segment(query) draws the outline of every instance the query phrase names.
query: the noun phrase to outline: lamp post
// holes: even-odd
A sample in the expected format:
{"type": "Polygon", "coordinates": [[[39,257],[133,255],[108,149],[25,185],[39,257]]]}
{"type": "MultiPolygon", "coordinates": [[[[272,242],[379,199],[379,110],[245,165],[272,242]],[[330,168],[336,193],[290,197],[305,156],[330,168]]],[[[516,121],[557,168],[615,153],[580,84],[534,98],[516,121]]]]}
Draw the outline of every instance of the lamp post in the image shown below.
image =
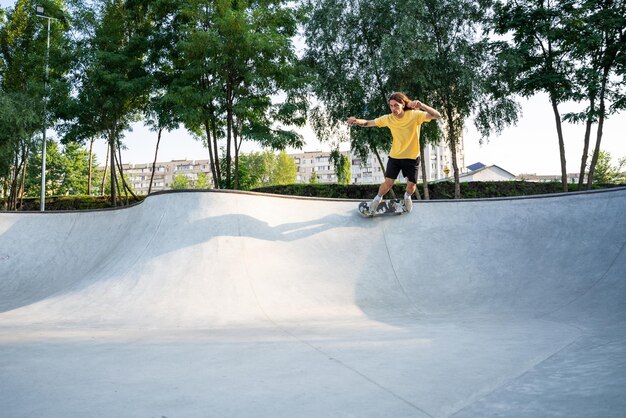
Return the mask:
{"type": "Polygon", "coordinates": [[[43,128],[42,137],[43,135],[42,158],[41,179],[40,211],[45,211],[45,195],[46,173],[46,140],[47,118],[48,87],[49,70],[49,66],[50,30],[51,20],[58,20],[53,18],[46,16],[44,12],[44,7],[37,5],[36,8],[36,16],[47,19],[47,44],[45,66],[44,95],[44,105],[43,128]]]}

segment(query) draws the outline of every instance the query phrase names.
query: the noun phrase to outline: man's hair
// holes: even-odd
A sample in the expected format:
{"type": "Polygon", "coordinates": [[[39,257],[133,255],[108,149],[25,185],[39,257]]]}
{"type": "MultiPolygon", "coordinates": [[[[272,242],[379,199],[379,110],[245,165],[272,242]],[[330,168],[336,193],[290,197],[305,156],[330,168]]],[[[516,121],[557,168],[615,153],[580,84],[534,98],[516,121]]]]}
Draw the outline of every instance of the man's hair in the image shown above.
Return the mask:
{"type": "Polygon", "coordinates": [[[409,102],[411,101],[404,93],[400,92],[395,92],[393,93],[392,93],[389,99],[389,101],[394,100],[399,103],[403,104],[403,108],[406,109],[409,102]]]}

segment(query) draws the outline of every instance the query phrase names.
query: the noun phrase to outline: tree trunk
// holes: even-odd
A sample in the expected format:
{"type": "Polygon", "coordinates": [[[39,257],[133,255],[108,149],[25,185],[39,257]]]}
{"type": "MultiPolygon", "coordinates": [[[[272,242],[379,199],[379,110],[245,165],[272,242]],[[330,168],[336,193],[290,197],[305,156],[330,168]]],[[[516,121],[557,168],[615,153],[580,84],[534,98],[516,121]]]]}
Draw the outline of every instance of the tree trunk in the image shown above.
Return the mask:
{"type": "Polygon", "coordinates": [[[102,179],[101,184],[100,195],[104,197],[105,192],[106,176],[107,176],[109,159],[110,149],[108,146],[104,164],[104,170],[102,179]]]}
{"type": "Polygon", "coordinates": [[[152,166],[148,195],[151,193],[153,182],[155,170],[158,154],[159,146],[161,138],[163,128],[161,127],[160,126],[158,133],[158,137],[155,149],[155,153],[154,160],[152,166]]]}
{"type": "Polygon", "coordinates": [[[424,160],[425,145],[423,141],[420,141],[420,152],[421,162],[420,167],[422,175],[423,185],[424,200],[428,200],[430,199],[429,195],[429,191],[428,182],[425,164],[426,164],[424,160]]]}
{"type": "Polygon", "coordinates": [[[216,170],[216,165],[214,157],[213,148],[211,141],[211,135],[210,122],[206,116],[204,120],[205,129],[207,140],[207,147],[209,151],[210,163],[214,186],[215,188],[219,189],[219,179],[218,174],[216,170]]]}
{"type": "Polygon", "coordinates": [[[21,163],[19,159],[19,151],[15,150],[14,153],[13,167],[11,169],[11,182],[9,194],[9,210],[16,210],[17,206],[17,188],[19,173],[21,170],[21,163]]]}
{"type": "Polygon", "coordinates": [[[562,131],[562,127],[560,114],[558,108],[558,104],[553,94],[551,94],[550,97],[554,114],[559,144],[560,159],[561,165],[561,174],[563,189],[564,193],[568,191],[568,183],[567,174],[565,153],[564,140],[562,131]]]}
{"type": "Polygon", "coordinates": [[[457,146],[457,141],[454,116],[455,118],[454,110],[449,105],[446,112],[446,118],[448,126],[448,131],[447,140],[450,147],[452,160],[454,180],[454,199],[461,199],[460,184],[460,180],[457,159],[456,157],[457,153],[456,144],[457,146]]]}
{"type": "Polygon", "coordinates": [[[111,203],[113,207],[117,206],[117,182],[115,170],[115,138],[114,134],[110,130],[109,135],[109,143],[110,151],[109,149],[110,165],[111,189],[111,203]]]}
{"type": "Polygon", "coordinates": [[[93,160],[93,149],[94,139],[91,139],[90,144],[89,153],[88,174],[88,195],[91,196],[92,192],[92,182],[93,160]]]}
{"type": "Polygon", "coordinates": [[[122,183],[126,198],[126,204],[128,204],[128,193],[130,193],[135,200],[139,200],[138,199],[136,195],[128,185],[125,179],[123,170],[121,151],[120,147],[118,147],[119,158],[118,163],[118,167],[122,183]]]}
{"type": "Polygon", "coordinates": [[[234,139],[235,153],[235,162],[234,185],[234,189],[237,190],[239,189],[239,152],[241,145],[242,139],[240,140],[239,134],[240,130],[238,124],[239,123],[235,123],[233,134],[234,139]]]}
{"type": "Polygon", "coordinates": [[[587,180],[587,188],[591,190],[593,183],[593,177],[595,169],[599,156],[602,136],[603,134],[603,126],[605,118],[605,114],[606,110],[605,103],[606,87],[608,78],[608,74],[609,68],[604,69],[599,99],[600,97],[599,115],[597,132],[596,136],[596,140],[593,157],[590,165],[589,174],[587,180]]]}
{"type": "Polygon", "coordinates": [[[454,199],[461,199],[460,184],[460,179],[458,166],[457,161],[456,138],[452,138],[450,142],[451,155],[453,168],[454,178],[454,199]]]}
{"type": "Polygon", "coordinates": [[[231,159],[231,145],[233,126],[233,100],[232,95],[233,83],[229,76],[227,81],[226,90],[226,95],[227,101],[226,105],[227,121],[226,154],[226,188],[231,189],[233,187],[231,182],[232,178],[231,167],[232,162],[231,159]]]}
{"type": "Polygon", "coordinates": [[[586,127],[585,131],[583,152],[581,160],[581,164],[578,183],[578,190],[581,190],[584,183],[585,177],[585,173],[587,165],[587,161],[589,149],[590,135],[591,129],[593,122],[592,120],[588,119],[586,123],[586,127]]]}
{"type": "Polygon", "coordinates": [[[221,169],[219,161],[220,157],[219,156],[218,140],[217,123],[215,112],[215,109],[212,109],[211,120],[211,126],[213,133],[213,139],[215,154],[215,170],[217,174],[217,181],[214,186],[219,189],[221,187],[219,183],[222,179],[221,174],[221,169]]]}

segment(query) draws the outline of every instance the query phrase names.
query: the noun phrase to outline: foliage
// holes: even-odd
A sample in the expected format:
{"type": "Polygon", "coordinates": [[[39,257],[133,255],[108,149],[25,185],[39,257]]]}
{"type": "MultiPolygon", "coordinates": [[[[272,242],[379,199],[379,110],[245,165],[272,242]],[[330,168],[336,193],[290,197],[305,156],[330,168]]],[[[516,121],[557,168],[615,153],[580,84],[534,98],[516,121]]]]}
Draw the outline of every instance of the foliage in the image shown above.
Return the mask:
{"type": "Polygon", "coordinates": [[[173,181],[171,185],[171,189],[174,190],[180,190],[189,189],[191,188],[191,184],[189,179],[186,175],[182,174],[176,174],[173,179],[173,181]]]}
{"type": "MultiPolygon", "coordinates": [[[[36,142],[41,141],[38,137],[44,125],[44,103],[50,100],[53,105],[61,101],[68,93],[68,87],[64,77],[67,73],[69,56],[66,49],[68,42],[68,23],[63,17],[62,2],[57,0],[47,0],[37,4],[43,5],[47,15],[54,18],[50,23],[50,29],[48,33],[48,21],[35,15],[35,2],[28,0],[17,0],[14,7],[5,11],[0,22],[0,181],[2,193],[9,196],[9,206],[14,208],[16,203],[23,195],[24,169],[36,142]],[[46,62],[49,62],[49,71],[46,71],[46,62]],[[47,43],[48,35],[50,39],[49,48],[47,43]]],[[[48,107],[47,112],[48,126],[55,124],[54,113],[48,107]]]]}
{"type": "MultiPolygon", "coordinates": [[[[502,197],[525,196],[558,193],[562,191],[560,182],[552,182],[542,183],[519,181],[512,181],[508,182],[461,182],[461,197],[465,199],[495,198],[502,197]]],[[[352,184],[348,185],[330,184],[293,184],[289,185],[275,186],[258,188],[253,191],[259,192],[295,196],[297,196],[370,200],[378,192],[378,185],[352,184]]],[[[432,199],[455,199],[455,186],[453,182],[436,182],[429,185],[432,199]]],[[[404,192],[405,185],[398,183],[394,185],[394,193],[401,196],[404,192]]],[[[578,190],[576,185],[572,183],[570,191],[578,190]]],[[[593,188],[611,187],[611,185],[598,185],[593,188]]],[[[423,192],[422,184],[418,184],[419,193],[423,192]]],[[[392,198],[390,191],[384,198],[392,198]]]]}
{"type": "Polygon", "coordinates": [[[619,158],[617,166],[612,165],[612,155],[608,152],[600,151],[595,170],[595,175],[592,181],[596,184],[622,184],[626,183],[626,176],[624,176],[623,168],[626,167],[626,157],[619,158]]]}
{"type": "Polygon", "coordinates": [[[580,180],[581,185],[585,174],[590,143],[591,126],[597,122],[596,141],[587,176],[589,188],[594,181],[594,173],[599,160],[604,120],[613,114],[626,108],[626,87],[624,65],[624,60],[626,37],[626,3],[622,2],[582,0],[568,4],[568,24],[565,29],[565,43],[571,54],[576,66],[574,77],[577,101],[586,101],[583,112],[573,112],[565,115],[566,120],[586,123],[583,151],[581,161],[580,180]]]}
{"type": "MultiPolygon", "coordinates": [[[[89,160],[88,151],[74,142],[62,147],[54,140],[47,140],[46,155],[46,195],[50,196],[73,195],[86,195],[88,190],[89,160]]],[[[41,185],[41,147],[37,146],[31,154],[27,167],[27,177],[25,191],[25,195],[29,197],[35,197],[40,195],[41,185]]]]}
{"type": "MultiPolygon", "coordinates": [[[[304,184],[291,184],[258,188],[253,191],[259,192],[295,196],[364,200],[369,200],[375,195],[378,189],[378,185],[374,185],[304,184]]],[[[518,181],[510,182],[477,182],[461,183],[462,197],[467,199],[524,196],[557,193],[561,190],[560,182],[539,183],[518,181]]],[[[80,196],[63,196],[61,197],[47,197],[46,202],[46,210],[88,210],[110,208],[111,204],[110,197],[80,196]]],[[[434,199],[452,199],[454,195],[454,184],[450,181],[431,184],[434,199]]],[[[19,210],[39,211],[39,198],[25,198],[19,210]]],[[[397,183],[394,187],[397,195],[404,192],[404,185],[397,183]]],[[[593,185],[597,189],[615,187],[615,185],[593,185]]],[[[131,203],[141,202],[145,196],[131,199],[131,203]]],[[[6,199],[0,199],[0,208],[6,207],[6,199]]],[[[570,191],[576,191],[577,187],[574,183],[570,191]]],[[[386,198],[392,197],[388,194],[386,198]]]]}
{"type": "Polygon", "coordinates": [[[272,174],[275,169],[277,161],[276,155],[268,149],[262,152],[253,152],[247,155],[240,156],[240,158],[245,158],[243,165],[248,167],[248,172],[250,173],[250,177],[255,180],[250,183],[250,187],[243,190],[249,190],[257,187],[268,186],[272,184],[272,174]]]}
{"type": "MultiPolygon", "coordinates": [[[[465,120],[475,111],[478,115],[476,123],[484,137],[516,121],[519,108],[509,97],[510,89],[494,89],[492,85],[507,86],[498,71],[488,71],[489,54],[487,38],[480,30],[488,3],[462,0],[448,0],[432,3],[421,0],[406,0],[389,9],[389,3],[381,0],[357,2],[327,0],[318,2],[308,1],[309,17],[306,23],[306,57],[316,76],[311,89],[321,103],[311,111],[311,124],[320,140],[342,136],[341,126],[347,117],[353,115],[370,120],[389,112],[387,100],[391,92],[401,90],[441,111],[445,118],[445,136],[455,156],[455,148],[460,139],[465,120]]],[[[388,151],[391,143],[387,130],[353,128],[350,133],[352,150],[363,157],[371,150],[378,156],[378,150],[388,151]]],[[[439,141],[442,133],[436,125],[425,130],[422,140],[439,141]]],[[[455,178],[458,184],[458,169],[454,156],[455,178]]]]}
{"type": "Polygon", "coordinates": [[[345,155],[340,153],[339,150],[336,149],[331,152],[330,159],[334,166],[338,184],[350,184],[351,180],[351,163],[349,158],[345,155]]]}
{"type": "Polygon", "coordinates": [[[231,166],[234,155],[236,166],[242,141],[249,140],[274,149],[283,149],[288,146],[301,147],[302,141],[299,134],[280,125],[303,125],[306,103],[303,86],[306,80],[306,72],[297,58],[292,42],[300,16],[299,9],[286,0],[244,1],[219,0],[221,1],[170,2],[168,12],[170,26],[167,31],[176,34],[167,58],[176,79],[169,90],[178,107],[184,125],[208,146],[215,185],[231,188],[239,186],[238,170],[233,171],[231,166]],[[221,170],[218,142],[225,141],[225,171],[221,170]],[[272,101],[279,97],[285,97],[279,104],[272,101]]]}
{"type": "MultiPolygon", "coordinates": [[[[346,0],[331,0],[313,1],[306,2],[308,14],[304,32],[307,47],[305,57],[315,76],[311,89],[320,103],[312,109],[310,116],[312,126],[319,140],[328,141],[343,133],[346,118],[352,115],[371,119],[388,112],[388,96],[397,89],[389,81],[389,66],[393,64],[385,55],[387,49],[383,47],[391,42],[394,7],[390,10],[388,2],[378,1],[353,2],[346,0]]],[[[351,141],[351,149],[364,158],[371,150],[378,155],[379,150],[388,151],[390,147],[389,133],[383,130],[354,128],[348,134],[351,141]]]]}
{"type": "Polygon", "coordinates": [[[208,175],[204,172],[200,172],[197,179],[194,184],[194,188],[197,189],[206,189],[210,188],[210,183],[208,175]]]}
{"type": "MultiPolygon", "coordinates": [[[[109,196],[84,196],[79,195],[75,196],[52,196],[46,198],[46,211],[72,211],[91,210],[110,209],[112,205],[109,196]]],[[[40,211],[39,198],[24,198],[21,205],[17,210],[24,211],[40,211]]],[[[131,200],[130,204],[135,204],[141,202],[146,196],[140,196],[131,200]]],[[[6,200],[0,199],[0,208],[5,207],[6,200]]]]}
{"type": "Polygon", "coordinates": [[[528,97],[540,92],[547,92],[554,114],[560,153],[562,183],[564,192],[568,189],[564,139],[561,124],[561,116],[558,107],[560,103],[574,98],[574,87],[571,75],[574,69],[570,51],[567,47],[565,32],[567,24],[567,9],[569,2],[534,0],[527,0],[516,2],[499,1],[495,2],[495,11],[492,23],[492,28],[496,34],[510,36],[511,42],[503,42],[504,48],[517,75],[513,87],[515,92],[528,97]]]}
{"type": "Polygon", "coordinates": [[[123,134],[139,116],[147,102],[151,80],[145,66],[145,57],[147,53],[147,21],[144,15],[145,9],[120,0],[107,0],[81,11],[90,17],[80,24],[81,34],[76,48],[80,51],[76,65],[80,70],[75,73],[74,83],[77,93],[72,99],[67,101],[64,108],[66,140],[82,142],[97,136],[106,137],[110,150],[111,159],[110,180],[111,200],[115,205],[117,197],[116,190],[129,189],[119,167],[119,152],[122,147],[123,134]],[[118,172],[123,187],[118,189],[118,172]]]}
{"type": "Polygon", "coordinates": [[[295,161],[284,151],[283,151],[278,154],[276,164],[271,174],[271,184],[279,185],[292,184],[296,182],[297,172],[295,161]]]}

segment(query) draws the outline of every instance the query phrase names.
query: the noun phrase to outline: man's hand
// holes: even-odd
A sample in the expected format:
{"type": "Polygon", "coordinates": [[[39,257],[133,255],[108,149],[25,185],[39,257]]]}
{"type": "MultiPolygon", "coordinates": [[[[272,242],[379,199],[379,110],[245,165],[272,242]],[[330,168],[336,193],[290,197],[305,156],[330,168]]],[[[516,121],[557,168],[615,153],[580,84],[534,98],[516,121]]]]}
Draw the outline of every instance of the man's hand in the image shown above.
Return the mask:
{"type": "Polygon", "coordinates": [[[408,107],[410,107],[416,110],[420,110],[424,111],[428,113],[431,120],[441,119],[441,115],[438,111],[431,107],[426,105],[420,101],[419,100],[415,100],[410,102],[409,101],[408,107]]]}
{"type": "Polygon", "coordinates": [[[414,100],[414,101],[409,102],[408,107],[412,109],[421,110],[423,110],[422,105],[423,107],[423,103],[422,102],[418,100],[414,100]]]}
{"type": "Polygon", "coordinates": [[[356,122],[357,118],[353,116],[348,118],[347,122],[349,126],[353,125],[356,122]]]}

